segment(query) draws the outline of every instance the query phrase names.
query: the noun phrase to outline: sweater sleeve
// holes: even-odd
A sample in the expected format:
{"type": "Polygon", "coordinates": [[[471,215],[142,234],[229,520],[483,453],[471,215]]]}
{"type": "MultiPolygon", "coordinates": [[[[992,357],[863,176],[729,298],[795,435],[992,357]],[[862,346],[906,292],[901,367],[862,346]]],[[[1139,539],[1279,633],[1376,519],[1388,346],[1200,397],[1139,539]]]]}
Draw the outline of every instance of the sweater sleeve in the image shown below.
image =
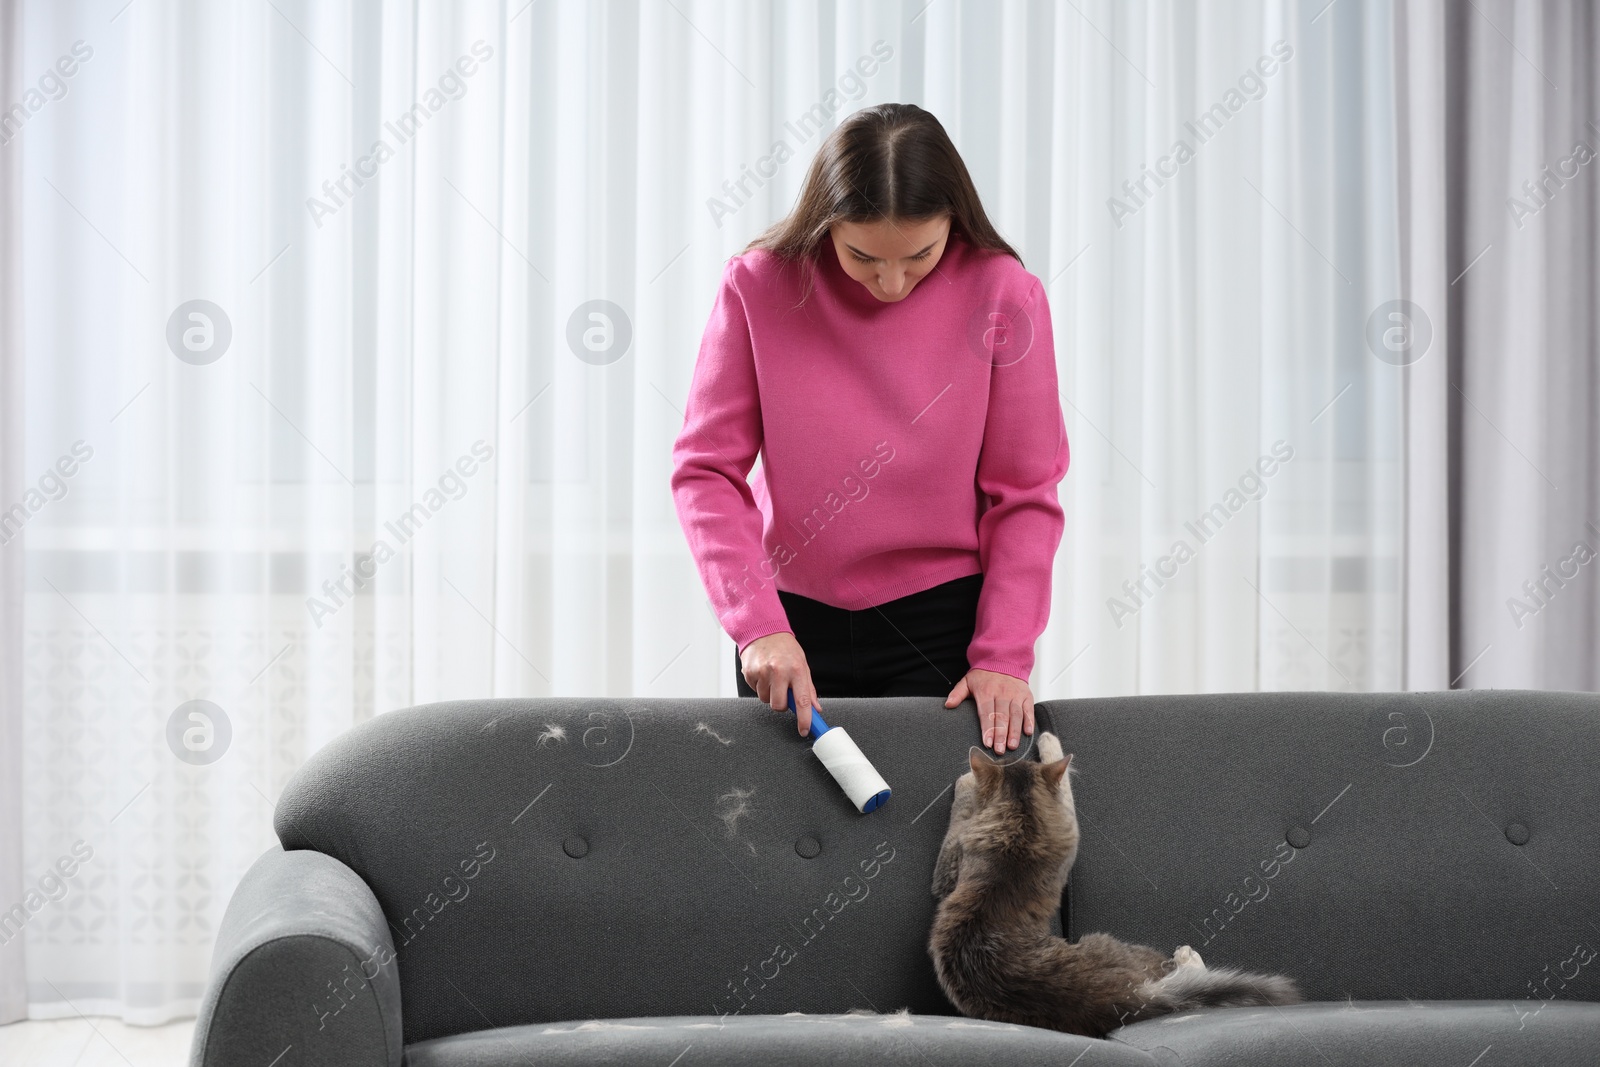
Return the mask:
{"type": "Polygon", "coordinates": [[[1010,674],[1027,682],[1034,664],[1034,644],[1049,620],[1054,558],[1065,526],[1057,489],[1069,463],[1068,444],[1058,391],[1053,336],[1047,296],[1036,278],[1022,310],[1031,328],[1031,344],[1020,360],[991,368],[991,389],[975,482],[989,503],[978,519],[979,554],[983,575],[974,635],[968,647],[969,667],[1010,674]]]}
{"type": "Polygon", "coordinates": [[[734,281],[734,260],[728,261],[699,350],[685,409],[685,421],[672,450],[671,490],[679,520],[713,610],[740,652],[753,640],[774,632],[792,632],[775,584],[763,562],[763,518],[747,480],[764,438],[751,335],[743,301],[734,281]]]}

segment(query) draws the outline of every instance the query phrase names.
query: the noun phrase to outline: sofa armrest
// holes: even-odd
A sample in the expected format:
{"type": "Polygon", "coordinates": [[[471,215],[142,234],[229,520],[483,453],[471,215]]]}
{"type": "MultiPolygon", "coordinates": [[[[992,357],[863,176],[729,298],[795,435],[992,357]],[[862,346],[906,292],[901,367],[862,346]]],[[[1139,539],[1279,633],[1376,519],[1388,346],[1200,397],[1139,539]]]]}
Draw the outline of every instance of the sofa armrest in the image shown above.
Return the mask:
{"type": "Polygon", "coordinates": [[[309,850],[285,851],[275,845],[249,868],[229,903],[218,932],[209,982],[198,1013],[190,1059],[191,1067],[233,1067],[240,1064],[273,1064],[292,1047],[293,1053],[282,1062],[313,1067],[399,1067],[402,1061],[401,994],[393,943],[384,915],[372,891],[354,871],[329,855],[309,850]]]}

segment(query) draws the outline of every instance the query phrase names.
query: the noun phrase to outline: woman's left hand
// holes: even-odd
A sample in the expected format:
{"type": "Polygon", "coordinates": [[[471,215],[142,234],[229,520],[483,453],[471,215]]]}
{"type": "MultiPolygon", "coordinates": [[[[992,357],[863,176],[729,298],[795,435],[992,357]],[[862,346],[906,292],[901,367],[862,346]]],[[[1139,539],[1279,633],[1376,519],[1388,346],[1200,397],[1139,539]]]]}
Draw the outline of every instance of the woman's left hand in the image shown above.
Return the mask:
{"type": "Polygon", "coordinates": [[[1033,735],[1035,718],[1033,697],[1028,682],[1004,673],[974,668],[965,675],[946,698],[945,705],[949,709],[958,705],[970,695],[975,700],[979,722],[983,732],[983,744],[994,748],[996,753],[1017,748],[1022,734],[1033,735]]]}

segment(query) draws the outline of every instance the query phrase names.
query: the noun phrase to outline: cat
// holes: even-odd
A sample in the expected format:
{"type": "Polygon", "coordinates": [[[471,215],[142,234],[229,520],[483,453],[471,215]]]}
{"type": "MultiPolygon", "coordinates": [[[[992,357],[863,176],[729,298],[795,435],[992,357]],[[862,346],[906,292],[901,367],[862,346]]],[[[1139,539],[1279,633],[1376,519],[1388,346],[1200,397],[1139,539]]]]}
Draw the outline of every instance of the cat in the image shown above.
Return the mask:
{"type": "Polygon", "coordinates": [[[1154,948],[1123,942],[1105,933],[1089,933],[1073,944],[1049,931],[1077,852],[1079,833],[1068,771],[1071,758],[1051,732],[1038,734],[1039,761],[996,762],[977,746],[969,750],[970,771],[957,779],[949,827],[935,865],[932,890],[938,905],[928,944],[938,982],[951,1003],[967,1017],[1037,1026],[1101,1039],[1120,1026],[1153,1017],[1205,1007],[1287,1005],[1304,1000],[1295,982],[1286,976],[1253,974],[1226,967],[1209,969],[1190,945],[1179,946],[1170,958],[1154,948]]]}

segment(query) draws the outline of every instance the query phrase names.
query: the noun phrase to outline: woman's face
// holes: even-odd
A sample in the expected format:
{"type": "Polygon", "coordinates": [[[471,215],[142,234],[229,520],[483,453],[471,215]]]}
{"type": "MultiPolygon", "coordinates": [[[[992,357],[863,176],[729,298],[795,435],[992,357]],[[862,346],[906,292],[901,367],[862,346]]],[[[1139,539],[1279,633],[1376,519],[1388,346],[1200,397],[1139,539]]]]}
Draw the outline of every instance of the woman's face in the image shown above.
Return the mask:
{"type": "Polygon", "coordinates": [[[896,302],[905,298],[920,280],[935,269],[945,247],[950,229],[950,215],[942,215],[924,220],[879,220],[868,223],[839,221],[831,226],[831,236],[841,266],[848,275],[863,285],[881,302],[896,302]]]}

